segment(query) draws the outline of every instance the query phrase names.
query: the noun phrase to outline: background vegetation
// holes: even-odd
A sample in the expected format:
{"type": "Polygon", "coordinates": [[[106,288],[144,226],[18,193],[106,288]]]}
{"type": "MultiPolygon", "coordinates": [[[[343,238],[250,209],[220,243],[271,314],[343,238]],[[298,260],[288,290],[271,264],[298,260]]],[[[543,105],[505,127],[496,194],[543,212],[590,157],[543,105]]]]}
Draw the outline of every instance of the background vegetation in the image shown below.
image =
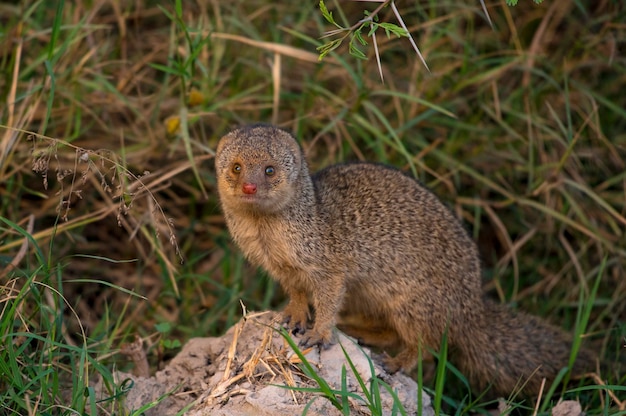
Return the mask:
{"type": "MultiPolygon", "coordinates": [[[[479,244],[484,266],[485,291],[516,308],[527,310],[573,331],[583,305],[590,313],[584,339],[609,363],[589,390],[570,392],[565,397],[578,397],[590,414],[624,413],[624,345],[626,341],[626,9],[620,0],[521,2],[512,9],[502,0],[487,3],[494,29],[484,20],[480,3],[451,0],[400,2],[399,9],[431,70],[427,71],[406,39],[376,34],[384,82],[380,80],[372,43],[358,46],[368,59],[354,58],[344,44],[318,63],[316,52],[322,34],[332,28],[312,2],[220,1],[158,2],[77,1],[0,3],[0,345],[0,414],[120,413],[124,386],[113,383],[111,369],[131,366],[118,348],[140,335],[155,369],[190,337],[220,334],[240,317],[240,299],[251,309],[280,308],[283,295],[264,274],[248,267],[230,241],[217,206],[211,157],[219,136],[242,122],[273,122],[293,131],[304,145],[314,170],[339,161],[366,159],[390,164],[413,173],[454,209],[479,244]],[[99,373],[109,385],[111,397],[98,401],[92,387],[99,373]],[[599,288],[595,298],[589,296],[596,282],[599,288]]],[[[361,19],[368,3],[327,1],[336,21],[347,27],[361,19]]],[[[481,405],[460,405],[468,392],[449,389],[449,413],[481,409],[481,405]]],[[[380,22],[397,22],[388,7],[380,12],[380,22]]],[[[556,399],[546,398],[542,410],[556,399]]]]}

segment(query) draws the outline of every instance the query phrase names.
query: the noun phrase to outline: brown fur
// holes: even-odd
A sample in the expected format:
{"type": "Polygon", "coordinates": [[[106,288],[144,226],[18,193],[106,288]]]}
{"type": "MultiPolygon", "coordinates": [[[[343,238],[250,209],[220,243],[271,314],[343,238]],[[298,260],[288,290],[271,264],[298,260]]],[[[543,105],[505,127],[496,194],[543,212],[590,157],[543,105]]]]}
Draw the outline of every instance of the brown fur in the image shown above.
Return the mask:
{"type": "MultiPolygon", "coordinates": [[[[538,393],[543,376],[550,383],[561,368],[568,365],[571,341],[563,331],[536,318],[521,313],[515,314],[504,307],[483,299],[477,248],[460,223],[435,195],[411,178],[392,168],[366,163],[334,165],[311,176],[300,147],[289,133],[271,126],[249,126],[234,131],[222,138],[217,148],[216,165],[218,191],[226,221],[233,238],[251,262],[264,268],[281,284],[291,300],[283,312],[286,324],[303,332],[311,317],[309,306],[315,311],[313,327],[305,332],[305,345],[329,343],[339,315],[357,317],[371,323],[370,331],[352,323],[353,333],[366,341],[386,348],[392,343],[400,343],[400,353],[386,361],[387,369],[409,371],[416,366],[420,347],[437,350],[446,329],[451,360],[469,379],[475,389],[480,391],[492,384],[494,393],[507,395],[527,381],[523,392],[530,396],[538,393]],[[370,336],[380,330],[382,337],[370,336]]],[[[582,351],[574,370],[580,372],[594,360],[592,354],[582,351]]]]}

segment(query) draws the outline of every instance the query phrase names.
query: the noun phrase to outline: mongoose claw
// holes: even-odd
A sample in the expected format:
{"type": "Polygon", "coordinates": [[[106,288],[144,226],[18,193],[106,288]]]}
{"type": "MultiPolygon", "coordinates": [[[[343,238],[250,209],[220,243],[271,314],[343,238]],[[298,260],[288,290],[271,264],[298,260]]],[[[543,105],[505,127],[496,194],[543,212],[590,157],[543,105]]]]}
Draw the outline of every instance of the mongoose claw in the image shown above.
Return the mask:
{"type": "Polygon", "coordinates": [[[309,317],[309,313],[308,308],[304,308],[298,307],[299,306],[291,301],[283,311],[281,320],[283,324],[283,326],[290,330],[291,334],[303,334],[307,329],[307,324],[309,317]]]}
{"type": "Polygon", "coordinates": [[[306,331],[306,327],[305,325],[300,323],[290,324],[290,322],[284,322],[284,325],[289,331],[292,335],[303,335],[306,331]]]}
{"type": "Polygon", "coordinates": [[[287,329],[291,334],[295,335],[299,335],[304,334],[307,328],[306,320],[303,321],[298,319],[295,319],[293,315],[288,314],[285,312],[283,312],[281,320],[283,327],[287,329]]]}

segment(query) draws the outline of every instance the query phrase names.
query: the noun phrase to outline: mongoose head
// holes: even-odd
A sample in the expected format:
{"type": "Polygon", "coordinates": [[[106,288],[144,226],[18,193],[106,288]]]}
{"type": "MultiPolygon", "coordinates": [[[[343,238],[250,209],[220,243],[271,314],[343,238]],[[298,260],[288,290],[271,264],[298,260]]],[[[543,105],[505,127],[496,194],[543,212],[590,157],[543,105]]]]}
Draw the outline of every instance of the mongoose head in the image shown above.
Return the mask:
{"type": "Polygon", "coordinates": [[[240,128],[229,133],[220,140],[217,148],[215,162],[218,192],[225,211],[231,210],[267,214],[278,213],[298,197],[299,189],[305,181],[310,181],[307,166],[300,147],[291,134],[276,127],[264,125],[254,125],[240,128]]]}

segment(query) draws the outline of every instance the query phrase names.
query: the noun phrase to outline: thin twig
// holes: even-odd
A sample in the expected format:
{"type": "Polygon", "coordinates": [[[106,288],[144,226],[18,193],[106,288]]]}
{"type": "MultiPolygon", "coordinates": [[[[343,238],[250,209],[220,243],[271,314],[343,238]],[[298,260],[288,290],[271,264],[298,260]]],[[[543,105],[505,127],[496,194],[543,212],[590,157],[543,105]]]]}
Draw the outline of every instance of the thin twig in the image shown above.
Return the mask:
{"type": "Polygon", "coordinates": [[[376,60],[377,62],[378,69],[381,79],[381,81],[384,85],[384,78],[383,73],[380,56],[378,47],[377,43],[376,34],[374,31],[372,34],[372,39],[374,47],[376,60]]]}
{"type": "Polygon", "coordinates": [[[484,13],[488,22],[492,29],[494,29],[494,26],[489,14],[485,3],[484,0],[480,0],[481,5],[484,13]]]}
{"type": "Polygon", "coordinates": [[[538,397],[536,401],[536,404],[533,412],[533,416],[536,416],[538,412],[538,410],[544,390],[546,381],[546,380],[545,376],[542,380],[542,381],[538,397]]]}
{"type": "Polygon", "coordinates": [[[415,42],[412,36],[404,22],[396,6],[394,1],[392,0],[390,4],[393,11],[400,24],[407,34],[409,38],[410,42],[426,69],[430,72],[430,70],[425,60],[415,42]]]}

